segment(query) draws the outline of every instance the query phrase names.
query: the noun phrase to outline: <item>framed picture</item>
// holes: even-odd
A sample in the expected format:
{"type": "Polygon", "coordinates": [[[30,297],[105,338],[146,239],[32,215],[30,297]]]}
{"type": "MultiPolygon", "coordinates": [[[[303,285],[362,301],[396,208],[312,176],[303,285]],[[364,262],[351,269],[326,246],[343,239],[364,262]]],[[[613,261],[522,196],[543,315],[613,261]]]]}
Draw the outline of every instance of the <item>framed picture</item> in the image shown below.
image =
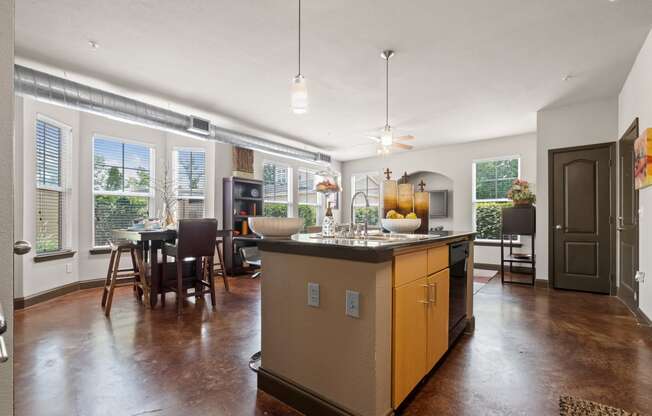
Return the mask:
{"type": "Polygon", "coordinates": [[[634,175],[635,189],[639,190],[652,185],[652,128],[648,128],[643,133],[634,143],[635,162],[634,163],[634,175]]]}

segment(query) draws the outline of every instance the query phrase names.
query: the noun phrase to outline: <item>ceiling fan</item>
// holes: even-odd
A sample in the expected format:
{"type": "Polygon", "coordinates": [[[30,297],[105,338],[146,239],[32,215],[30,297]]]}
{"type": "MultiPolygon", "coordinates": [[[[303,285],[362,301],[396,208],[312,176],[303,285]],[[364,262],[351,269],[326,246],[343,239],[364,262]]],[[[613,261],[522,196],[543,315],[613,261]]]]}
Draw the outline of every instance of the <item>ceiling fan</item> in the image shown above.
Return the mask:
{"type": "Polygon", "coordinates": [[[394,132],[388,121],[389,111],[389,60],[394,55],[394,51],[390,50],[385,50],[381,53],[381,57],[386,61],[386,119],[385,124],[379,136],[366,136],[369,138],[377,143],[378,143],[378,154],[389,154],[390,148],[394,148],[406,150],[410,150],[414,147],[412,146],[401,142],[413,140],[416,138],[411,135],[407,135],[396,137],[394,137],[394,132]]]}

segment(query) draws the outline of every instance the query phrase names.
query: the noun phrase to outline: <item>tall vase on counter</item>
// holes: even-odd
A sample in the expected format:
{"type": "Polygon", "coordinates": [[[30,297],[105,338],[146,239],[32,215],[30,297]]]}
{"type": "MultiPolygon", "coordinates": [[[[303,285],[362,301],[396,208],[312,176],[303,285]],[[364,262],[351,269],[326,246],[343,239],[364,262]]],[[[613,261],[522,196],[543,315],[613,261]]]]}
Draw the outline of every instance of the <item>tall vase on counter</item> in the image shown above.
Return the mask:
{"type": "Polygon", "coordinates": [[[391,179],[391,171],[387,168],[384,172],[385,176],[385,180],[383,182],[382,192],[383,198],[383,218],[385,218],[387,214],[390,210],[396,211],[398,208],[398,185],[397,181],[391,179]]]}
{"type": "Polygon", "coordinates": [[[404,216],[414,211],[414,186],[408,182],[408,176],[406,171],[403,176],[401,181],[402,183],[398,184],[398,212],[404,216]]]}
{"type": "Polygon", "coordinates": [[[322,194],[325,207],[325,212],[321,226],[321,231],[322,237],[335,237],[335,223],[332,211],[332,209],[339,209],[339,192],[341,192],[339,173],[335,172],[329,168],[325,170],[315,173],[315,191],[322,194]],[[335,201],[330,201],[331,196],[335,196],[335,201]],[[332,202],[335,202],[335,206],[332,206],[332,202]]]}
{"type": "Polygon", "coordinates": [[[419,191],[415,192],[414,197],[414,211],[417,216],[417,218],[421,219],[421,225],[419,229],[415,231],[415,233],[424,234],[428,234],[429,224],[429,201],[430,193],[425,190],[425,183],[422,179],[418,185],[419,191]]]}

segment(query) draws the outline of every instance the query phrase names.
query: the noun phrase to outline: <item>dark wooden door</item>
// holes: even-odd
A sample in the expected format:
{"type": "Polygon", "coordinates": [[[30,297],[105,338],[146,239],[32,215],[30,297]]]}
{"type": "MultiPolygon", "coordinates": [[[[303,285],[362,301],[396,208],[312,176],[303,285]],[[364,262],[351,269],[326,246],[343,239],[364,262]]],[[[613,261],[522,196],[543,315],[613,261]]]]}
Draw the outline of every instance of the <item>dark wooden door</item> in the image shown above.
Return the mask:
{"type": "Polygon", "coordinates": [[[638,135],[638,119],[636,119],[619,142],[620,167],[619,176],[620,212],[617,223],[620,265],[619,269],[620,275],[620,281],[617,295],[629,306],[635,311],[638,306],[638,283],[634,278],[639,265],[638,243],[639,239],[638,212],[639,207],[638,192],[634,187],[634,142],[638,135]]]}
{"type": "Polygon", "coordinates": [[[554,288],[587,291],[606,294],[611,292],[615,244],[614,215],[614,170],[615,144],[602,144],[550,151],[551,217],[551,266],[554,288]]]}

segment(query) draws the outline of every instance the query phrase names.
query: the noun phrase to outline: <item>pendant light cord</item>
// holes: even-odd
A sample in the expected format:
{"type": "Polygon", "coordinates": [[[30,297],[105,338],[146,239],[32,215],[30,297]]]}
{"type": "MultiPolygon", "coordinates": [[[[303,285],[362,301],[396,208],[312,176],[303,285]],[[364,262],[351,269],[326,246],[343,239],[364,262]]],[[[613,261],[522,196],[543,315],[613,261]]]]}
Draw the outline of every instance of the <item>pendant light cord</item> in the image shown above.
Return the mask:
{"type": "Polygon", "coordinates": [[[389,68],[389,58],[390,60],[389,54],[386,58],[386,124],[386,128],[389,124],[388,123],[389,103],[389,74],[388,76],[389,68]]]}
{"type": "Polygon", "coordinates": [[[298,75],[301,75],[301,0],[298,1],[299,4],[298,11],[298,75]]]}

